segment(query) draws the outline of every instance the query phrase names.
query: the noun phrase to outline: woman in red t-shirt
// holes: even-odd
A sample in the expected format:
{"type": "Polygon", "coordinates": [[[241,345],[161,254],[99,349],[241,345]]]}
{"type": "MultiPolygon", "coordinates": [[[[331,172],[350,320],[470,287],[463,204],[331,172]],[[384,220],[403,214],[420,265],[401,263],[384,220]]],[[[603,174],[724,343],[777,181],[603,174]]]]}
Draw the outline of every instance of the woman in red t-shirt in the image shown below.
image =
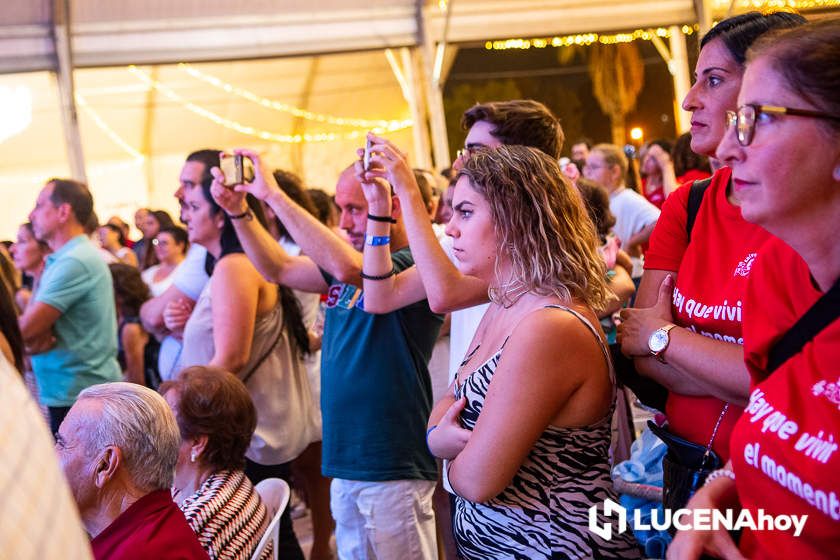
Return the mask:
{"type": "MultiPolygon", "coordinates": [[[[696,216],[690,239],[686,229],[689,188],[677,189],[665,202],[646,254],[645,271],[633,309],[623,310],[619,336],[624,354],[634,357],[637,370],[670,390],[665,410],[671,433],[703,446],[709,445],[726,462],[731,431],[747,400],[750,379],[743,361],[741,326],[743,295],[755,254],[769,236],[763,229],[742,220],[738,198],[730,183],[731,169],[724,167],[713,176],[696,216]]],[[[791,13],[760,14],[755,12],[732,17],[716,25],[702,40],[696,71],[697,80],[683,102],[684,109],[692,112],[691,147],[695,152],[712,157],[725,131],[725,112],[735,109],[743,72],[746,50],[753,41],[768,30],[802,24],[805,18],[791,13]]]]}
{"type": "Polygon", "coordinates": [[[794,528],[783,530],[744,530],[739,544],[740,554],[726,531],[691,531],[678,534],[668,558],[696,558],[704,551],[733,558],[835,558],[840,544],[840,393],[840,319],[835,318],[800,346],[796,352],[771,371],[771,352],[788,330],[803,333],[805,328],[793,325],[815,304],[822,310],[837,310],[836,300],[817,303],[826,291],[840,289],[840,248],[835,237],[840,217],[840,78],[835,68],[840,56],[840,19],[820,21],[762,39],[751,51],[739,98],[739,110],[728,115],[729,128],[716,153],[731,169],[744,218],[779,236],[766,243],[757,257],[748,288],[744,313],[745,357],[752,379],[749,406],[732,433],[730,464],[716,474],[689,504],[694,508],[740,508],[773,516],[790,516],[794,528]],[[796,536],[794,517],[804,522],[796,536]]]}

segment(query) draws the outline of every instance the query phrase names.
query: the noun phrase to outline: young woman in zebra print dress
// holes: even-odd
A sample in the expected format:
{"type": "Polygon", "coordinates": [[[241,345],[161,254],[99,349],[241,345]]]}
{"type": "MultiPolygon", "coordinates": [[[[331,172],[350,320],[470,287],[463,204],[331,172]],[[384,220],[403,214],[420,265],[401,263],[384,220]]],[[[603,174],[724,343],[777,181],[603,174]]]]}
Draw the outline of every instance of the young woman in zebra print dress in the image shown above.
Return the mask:
{"type": "MultiPolygon", "coordinates": [[[[454,531],[459,554],[466,559],[501,558],[637,558],[640,552],[630,532],[619,534],[615,525],[609,541],[588,530],[589,509],[614,496],[609,470],[610,425],[615,401],[615,383],[596,312],[609,297],[596,234],[576,190],[563,176],[556,162],[537,150],[513,145],[473,150],[463,163],[455,189],[454,215],[447,228],[461,272],[489,282],[491,305],[481,322],[449,395],[437,404],[430,417],[428,443],[432,452],[444,460],[444,482],[455,496],[454,531]]],[[[611,520],[599,514],[599,525],[610,524],[611,520]]]]}

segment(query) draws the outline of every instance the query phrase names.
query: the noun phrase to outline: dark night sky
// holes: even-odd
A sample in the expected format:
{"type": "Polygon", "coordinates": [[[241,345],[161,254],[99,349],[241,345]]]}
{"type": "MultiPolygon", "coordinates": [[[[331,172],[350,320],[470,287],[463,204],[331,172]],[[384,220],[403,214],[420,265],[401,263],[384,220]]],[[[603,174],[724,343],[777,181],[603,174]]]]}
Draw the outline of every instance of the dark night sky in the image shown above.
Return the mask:
{"type": "MultiPolygon", "coordinates": [[[[568,65],[561,66],[558,60],[558,48],[520,50],[492,51],[476,46],[459,50],[444,89],[444,98],[451,145],[454,150],[462,145],[464,133],[459,130],[458,115],[474,102],[496,100],[518,93],[523,97],[536,99],[546,104],[561,118],[567,139],[563,150],[567,154],[574,139],[584,134],[596,142],[611,141],[609,119],[601,111],[593,95],[585,59],[578,57],[568,65]]],[[[675,136],[673,109],[673,83],[666,65],[651,42],[641,40],[636,42],[645,65],[644,75],[645,83],[635,108],[626,119],[627,131],[633,126],[643,126],[646,141],[662,137],[671,138],[675,136]]],[[[696,36],[688,36],[689,66],[692,73],[696,57],[696,36]]]]}

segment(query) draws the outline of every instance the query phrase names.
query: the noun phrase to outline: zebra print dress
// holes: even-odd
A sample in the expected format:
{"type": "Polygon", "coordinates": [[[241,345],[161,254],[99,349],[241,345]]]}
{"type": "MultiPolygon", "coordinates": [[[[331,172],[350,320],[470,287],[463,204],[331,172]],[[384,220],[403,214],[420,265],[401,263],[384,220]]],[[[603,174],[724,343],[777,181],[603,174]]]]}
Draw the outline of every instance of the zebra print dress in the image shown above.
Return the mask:
{"type": "MultiPolygon", "coordinates": [[[[512,558],[525,560],[556,559],[609,558],[631,559],[640,557],[639,549],[630,531],[619,535],[614,521],[603,516],[601,504],[607,497],[617,501],[610,476],[609,453],[614,399],[609,412],[603,419],[587,427],[565,428],[549,426],[540,437],[507,488],[487,502],[475,503],[456,495],[453,517],[453,530],[460,557],[467,560],[512,558]],[[599,505],[599,524],[613,524],[611,540],[606,541],[588,530],[588,509],[595,504],[599,505]]],[[[469,375],[455,390],[456,400],[466,395],[467,403],[461,414],[461,425],[472,430],[483,407],[485,396],[504,348],[504,343],[499,351],[469,375]]],[[[601,340],[587,319],[573,310],[560,306],[552,306],[572,312],[601,340]]],[[[448,464],[444,468],[444,485],[451,488],[446,476],[448,464]]],[[[601,344],[607,360],[606,348],[601,344]]]]}
{"type": "MultiPolygon", "coordinates": [[[[211,560],[250,560],[269,522],[266,508],[251,482],[241,470],[222,470],[211,475],[194,494],[185,499],[180,507],[188,523],[196,534],[201,545],[208,554],[211,560]]],[[[259,560],[267,560],[272,557],[272,547],[270,543],[259,560]]]]}

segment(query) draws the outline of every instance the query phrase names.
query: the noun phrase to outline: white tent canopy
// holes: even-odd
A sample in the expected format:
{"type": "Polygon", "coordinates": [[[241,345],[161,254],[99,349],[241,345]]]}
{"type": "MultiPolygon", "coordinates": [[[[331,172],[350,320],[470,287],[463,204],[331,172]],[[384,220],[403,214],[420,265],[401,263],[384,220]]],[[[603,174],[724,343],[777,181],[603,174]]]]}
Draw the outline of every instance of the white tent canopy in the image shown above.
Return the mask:
{"type": "Polygon", "coordinates": [[[5,117],[0,125],[0,193],[6,198],[0,238],[10,238],[31,207],[37,190],[49,176],[81,175],[80,166],[93,191],[102,220],[116,212],[127,220],[139,205],[176,210],[172,195],[183,156],[196,148],[250,146],[264,153],[271,164],[301,173],[307,184],[331,190],[337,173],[352,161],[366,127],[340,119],[409,121],[387,135],[412,151],[416,162],[430,164],[432,148],[439,163],[449,156],[442,121],[442,101],[432,68],[436,44],[474,44],[493,39],[614,31],[685,24],[709,17],[721,0],[415,0],[72,0],[10,0],[0,15],[0,103],[5,117]]]}

